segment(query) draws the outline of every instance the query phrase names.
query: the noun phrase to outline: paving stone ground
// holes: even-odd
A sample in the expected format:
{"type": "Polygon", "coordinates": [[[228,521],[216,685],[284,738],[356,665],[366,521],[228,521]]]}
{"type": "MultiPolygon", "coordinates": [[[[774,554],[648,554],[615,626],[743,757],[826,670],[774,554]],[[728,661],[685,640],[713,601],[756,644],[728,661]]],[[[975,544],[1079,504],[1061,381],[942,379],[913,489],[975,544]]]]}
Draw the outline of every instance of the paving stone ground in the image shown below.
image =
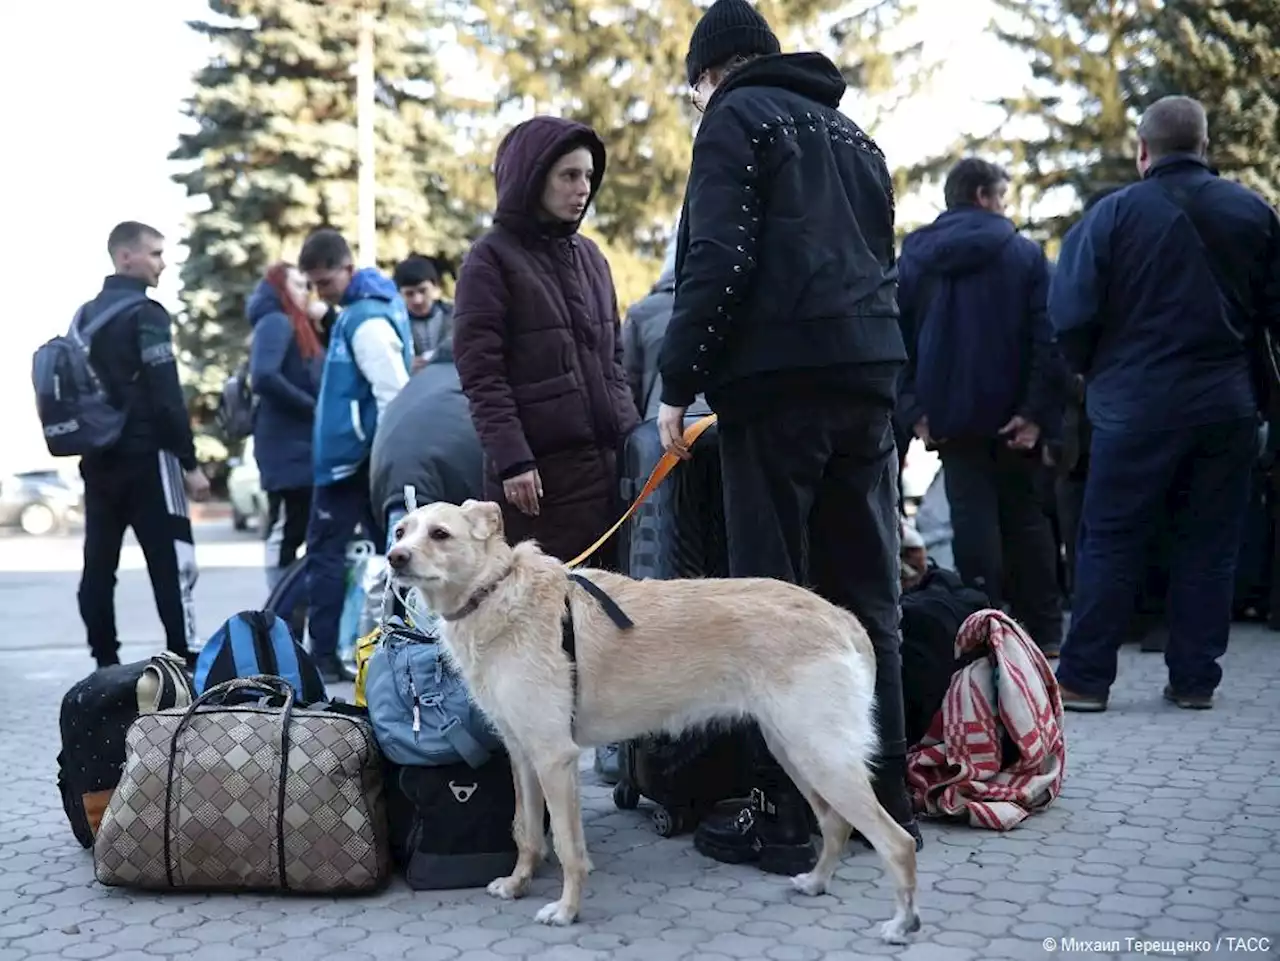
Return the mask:
{"type": "MultiPolygon", "coordinates": [[[[533,914],[559,887],[554,863],[543,870],[526,901],[500,903],[480,891],[413,893],[400,882],[377,896],[354,899],[140,893],[102,887],[93,878],[91,855],[78,846],[65,822],[54,781],[59,696],[89,668],[74,608],[76,544],[0,539],[0,771],[0,961],[183,959],[187,961],[494,961],[499,958],[556,961],[833,961],[885,957],[914,961],[1045,961],[1055,955],[1085,959],[1280,957],[1280,638],[1253,627],[1238,627],[1225,661],[1226,681],[1213,712],[1184,713],[1161,702],[1162,658],[1126,650],[1111,712],[1068,716],[1069,760],[1064,792],[1056,805],[1007,834],[927,824],[918,868],[923,929],[910,947],[889,947],[875,940],[875,927],[892,913],[891,890],[875,855],[852,846],[830,895],[810,899],[790,891],[785,880],[711,862],[694,852],[688,838],[660,840],[641,811],[617,812],[605,787],[586,781],[584,810],[594,865],[579,925],[553,929],[533,923],[533,914]]],[[[199,610],[204,634],[233,611],[261,602],[258,545],[202,530],[199,610]]],[[[122,633],[134,639],[125,656],[151,654],[160,635],[138,560],[128,553],[120,587],[122,633]]]]}

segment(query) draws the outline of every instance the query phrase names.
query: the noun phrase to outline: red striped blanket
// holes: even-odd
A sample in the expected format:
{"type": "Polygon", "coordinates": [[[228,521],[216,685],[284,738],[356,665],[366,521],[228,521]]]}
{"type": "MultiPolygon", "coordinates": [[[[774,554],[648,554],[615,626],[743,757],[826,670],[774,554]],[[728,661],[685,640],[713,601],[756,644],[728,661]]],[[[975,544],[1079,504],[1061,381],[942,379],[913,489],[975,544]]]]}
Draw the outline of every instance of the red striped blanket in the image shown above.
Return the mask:
{"type": "Polygon", "coordinates": [[[1058,685],[1047,660],[1020,626],[1001,611],[989,609],[972,613],[961,626],[956,639],[956,656],[985,649],[987,656],[955,672],[944,702],[925,737],[908,754],[908,783],[916,812],[934,816],[967,816],[971,826],[1008,831],[1036,811],[1051,804],[1061,791],[1066,761],[1062,703],[1058,685]],[[1006,730],[1017,749],[1016,757],[1004,757],[1002,733],[1006,730]]]}

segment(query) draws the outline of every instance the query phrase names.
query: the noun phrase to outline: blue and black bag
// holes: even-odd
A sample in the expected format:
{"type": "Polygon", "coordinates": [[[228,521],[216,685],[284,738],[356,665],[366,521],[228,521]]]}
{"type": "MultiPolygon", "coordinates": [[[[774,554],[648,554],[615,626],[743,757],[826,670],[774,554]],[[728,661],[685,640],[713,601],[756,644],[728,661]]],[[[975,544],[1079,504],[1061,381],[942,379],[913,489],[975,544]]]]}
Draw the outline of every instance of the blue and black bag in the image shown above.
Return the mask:
{"type": "Polygon", "coordinates": [[[270,611],[242,611],[229,618],[213,635],[199,654],[194,679],[197,696],[219,684],[237,677],[272,675],[281,677],[291,685],[300,703],[313,704],[329,700],[325,687],[315,663],[293,636],[287,623],[270,611]]]}

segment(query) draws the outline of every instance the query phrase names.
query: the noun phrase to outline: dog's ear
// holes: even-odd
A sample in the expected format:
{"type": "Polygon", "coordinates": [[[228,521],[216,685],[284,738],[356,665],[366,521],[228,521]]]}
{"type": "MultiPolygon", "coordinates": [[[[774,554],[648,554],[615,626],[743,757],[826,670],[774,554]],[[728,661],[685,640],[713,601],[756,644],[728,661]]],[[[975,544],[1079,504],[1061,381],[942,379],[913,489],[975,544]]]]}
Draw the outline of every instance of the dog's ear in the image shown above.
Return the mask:
{"type": "Polygon", "coordinates": [[[489,501],[479,501],[468,499],[459,507],[470,526],[473,537],[478,540],[489,540],[493,536],[504,536],[504,526],[501,508],[497,503],[489,501]]]}

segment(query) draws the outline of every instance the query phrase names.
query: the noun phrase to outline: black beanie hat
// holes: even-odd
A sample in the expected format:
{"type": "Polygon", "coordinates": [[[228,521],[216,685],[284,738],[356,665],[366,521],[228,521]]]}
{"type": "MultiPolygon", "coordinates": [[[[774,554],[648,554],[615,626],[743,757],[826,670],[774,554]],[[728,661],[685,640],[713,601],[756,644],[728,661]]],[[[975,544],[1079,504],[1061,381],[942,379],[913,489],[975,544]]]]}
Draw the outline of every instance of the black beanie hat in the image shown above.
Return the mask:
{"type": "Polygon", "coordinates": [[[767,55],[781,53],[780,43],[767,22],[747,0],[716,0],[699,21],[692,35],[686,61],[689,86],[694,86],[707,69],[725,64],[736,56],[767,55]]]}

